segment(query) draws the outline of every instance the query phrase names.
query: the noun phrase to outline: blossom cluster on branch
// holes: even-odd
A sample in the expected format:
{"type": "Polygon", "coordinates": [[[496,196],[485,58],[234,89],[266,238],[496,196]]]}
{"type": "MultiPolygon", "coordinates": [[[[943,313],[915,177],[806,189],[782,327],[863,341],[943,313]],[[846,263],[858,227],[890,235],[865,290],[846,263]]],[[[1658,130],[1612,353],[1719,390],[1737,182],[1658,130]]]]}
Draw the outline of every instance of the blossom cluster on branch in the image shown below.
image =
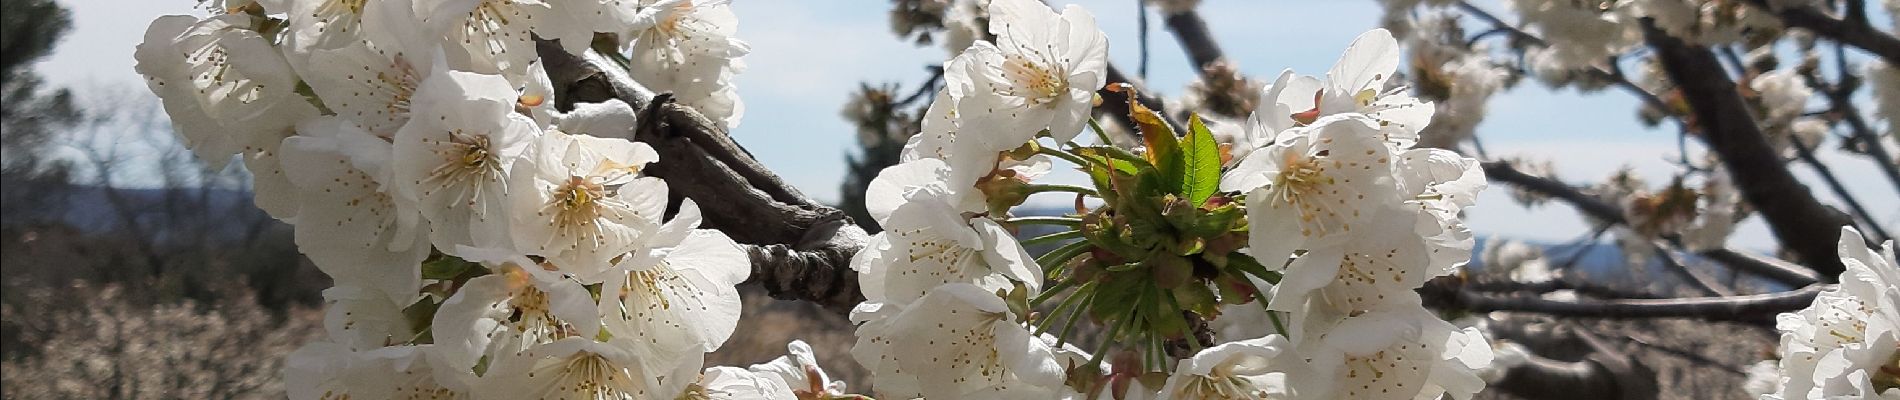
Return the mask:
{"type": "Polygon", "coordinates": [[[818,370],[809,348],[795,341],[787,358],[746,368],[703,368],[703,356],[729,339],[741,310],[736,288],[751,272],[747,254],[721,231],[697,229],[702,218],[691,200],[669,207],[666,182],[641,174],[659,155],[646,144],[628,141],[636,113],[621,101],[583,104],[567,112],[554,109],[553,89],[535,51],[536,38],[555,40],[572,53],[597,48],[618,54],[640,81],[671,93],[727,127],[737,124],[741,107],[731,85],[747,46],[733,37],[736,25],[728,5],[717,1],[553,1],[469,0],[327,1],[281,0],[215,4],[212,17],[164,16],[153,22],[136,52],[137,65],[191,150],[215,166],[237,155],[253,173],[258,206],[294,226],[297,245],[336,285],[325,291],[327,336],[289,355],[286,377],[291,398],[641,398],[842,396],[843,387],[818,370]]]}
{"type": "MultiPolygon", "coordinates": [[[[943,83],[897,165],[881,171],[866,193],[866,212],[884,228],[850,261],[865,299],[852,313],[859,339],[850,354],[871,371],[877,393],[892,398],[1468,398],[1485,386],[1476,373],[1491,363],[1491,346],[1476,329],[1455,327],[1421,306],[1416,288],[1468,262],[1473,240],[1459,217],[1487,184],[1476,160],[1417,145],[1437,107],[1409,96],[1393,79],[1400,64],[1397,40],[1385,30],[1368,31],[1323,78],[1286,73],[1259,92],[1254,111],[1222,145],[1198,115],[1181,126],[1133,99],[1126,104],[1140,142],[1114,141],[1092,117],[1108,79],[1107,39],[1089,12],[1073,5],[1059,12],[1035,0],[996,0],[953,10],[984,17],[955,20],[977,29],[943,67],[943,83]],[[1029,196],[1052,193],[1075,196],[1075,214],[1051,217],[1014,215],[1029,196]],[[1088,176],[1087,187],[1051,182],[1059,162],[1088,176]],[[1058,233],[1018,240],[1028,225],[1056,225],[1058,233]],[[1058,245],[1040,256],[1025,249],[1032,244],[1058,245]]],[[[626,139],[645,121],[621,99],[556,109],[555,88],[536,49],[602,53],[637,83],[665,92],[729,130],[744,110],[731,85],[748,45],[734,38],[736,22],[727,2],[711,0],[260,0],[215,2],[211,17],[167,16],[153,21],[134,57],[192,152],[215,165],[237,156],[254,174],[257,205],[294,226],[297,245],[336,285],[326,291],[325,337],[289,355],[285,375],[291,398],[835,399],[856,397],[816,366],[811,348],[794,341],[781,359],[745,368],[704,365],[704,357],[733,336],[741,305],[736,287],[754,271],[747,252],[723,232],[699,228],[702,216],[692,198],[669,204],[669,183],[642,172],[663,160],[652,146],[626,139]]]]}
{"type": "Polygon", "coordinates": [[[977,40],[945,64],[945,83],[898,164],[883,171],[866,192],[867,209],[885,229],[853,261],[867,298],[851,315],[859,325],[854,357],[872,371],[880,394],[927,398],[1395,398],[1469,397],[1485,385],[1475,373],[1490,364],[1491,347],[1477,330],[1457,328],[1422,307],[1414,290],[1432,277],[1451,273],[1468,259],[1473,240],[1457,216],[1486,184],[1476,161],[1442,149],[1412,149],[1435,108],[1387,85],[1400,63],[1397,40],[1381,29],[1363,35],[1323,79],[1287,72],[1263,91],[1240,139],[1224,149],[1197,115],[1184,127],[1172,126],[1156,111],[1131,103],[1142,142],[1123,147],[1089,117],[1094,90],[1104,82],[1106,44],[1090,13],[1072,6],[1059,12],[1030,0],[995,0],[983,9],[993,41],[977,40]],[[1066,217],[1020,217],[1010,211],[1040,192],[1075,196],[1076,213],[1066,217]],[[1062,162],[1089,176],[1090,187],[1049,183],[1048,173],[1062,162]],[[1059,232],[1018,241],[1012,231],[1028,225],[1058,225],[1059,232]],[[1060,245],[1040,258],[1023,251],[1023,243],[1060,245]],[[1077,325],[1096,325],[1093,350],[1075,333],[1077,325]],[[1214,338],[1210,326],[1237,327],[1214,338]],[[1093,130],[1095,145],[1076,141],[1093,130]]]}

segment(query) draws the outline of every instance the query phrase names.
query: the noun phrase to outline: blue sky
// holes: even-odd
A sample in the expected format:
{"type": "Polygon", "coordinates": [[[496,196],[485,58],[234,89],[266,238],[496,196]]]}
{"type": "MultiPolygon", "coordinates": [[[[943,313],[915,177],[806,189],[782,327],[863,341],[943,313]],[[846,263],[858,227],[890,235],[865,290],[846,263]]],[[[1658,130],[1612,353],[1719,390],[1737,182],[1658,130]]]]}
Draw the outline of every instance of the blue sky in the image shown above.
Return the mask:
{"type": "MultiPolygon", "coordinates": [[[[910,89],[926,77],[925,66],[941,62],[947,55],[939,46],[917,48],[892,36],[888,24],[888,2],[879,0],[733,0],[740,22],[740,34],[754,49],[737,84],[748,111],[734,137],[792,184],[821,200],[836,200],[845,168],[843,157],[853,146],[855,129],[838,116],[846,98],[862,82],[897,82],[910,89]]],[[[1555,160],[1562,178],[1577,182],[1598,180],[1626,164],[1655,181],[1666,181],[1671,168],[1664,160],[1675,153],[1674,132],[1643,128],[1633,117],[1637,101],[1619,92],[1579,95],[1573,91],[1554,92],[1529,82],[1492,100],[1490,116],[1478,129],[1493,155],[1528,155],[1555,160]]],[[[1227,55],[1251,76],[1270,76],[1287,67],[1308,74],[1322,74],[1355,36],[1376,26],[1380,6],[1372,0],[1205,0],[1202,12],[1227,55]]],[[[74,11],[75,27],[55,54],[37,67],[54,83],[82,88],[82,92],[144,93],[132,66],[131,52],[149,21],[162,14],[193,13],[191,0],[94,0],[62,2],[74,11]]],[[[1548,241],[1570,240],[1585,231],[1583,220],[1559,204],[1530,211],[1511,202],[1503,189],[1489,190],[1467,217],[1478,233],[1548,241]]],[[[1052,1],[1079,4],[1093,11],[1110,38],[1110,60],[1131,70],[1138,60],[1136,3],[1128,0],[1052,1]]],[[[1900,225],[1900,201],[1867,159],[1827,154],[1865,205],[1891,226],[1900,225]]],[[[1149,79],[1151,89],[1174,96],[1193,78],[1184,55],[1154,16],[1149,79]]],[[[1763,225],[1751,219],[1734,238],[1738,245],[1764,249],[1774,243],[1763,225]]],[[[1834,196],[1815,186],[1825,202],[1834,196]]]]}

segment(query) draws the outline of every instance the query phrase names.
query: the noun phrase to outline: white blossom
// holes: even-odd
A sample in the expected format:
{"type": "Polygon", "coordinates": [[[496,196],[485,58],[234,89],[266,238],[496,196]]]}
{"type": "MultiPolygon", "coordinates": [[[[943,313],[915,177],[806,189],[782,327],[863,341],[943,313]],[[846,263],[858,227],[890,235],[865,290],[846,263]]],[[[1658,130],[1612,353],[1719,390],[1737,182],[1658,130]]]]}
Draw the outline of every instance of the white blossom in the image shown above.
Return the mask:
{"type": "MultiPolygon", "coordinates": [[[[1290,342],[1283,336],[1271,335],[1266,337],[1228,342],[1204,349],[1191,358],[1181,361],[1160,390],[1158,398],[1181,399],[1281,399],[1294,398],[1287,383],[1311,379],[1309,367],[1304,359],[1292,351],[1290,342]]],[[[1307,398],[1320,398],[1321,393],[1299,393],[1307,398]]]]}
{"type": "Polygon", "coordinates": [[[541,19],[548,11],[548,4],[538,0],[414,0],[415,15],[422,19],[418,22],[429,32],[440,32],[448,51],[447,56],[450,63],[459,69],[486,74],[499,74],[511,77],[519,77],[537,56],[533,35],[536,27],[546,25],[541,19]]]}
{"type": "Polygon", "coordinates": [[[229,14],[201,20],[190,16],[165,16],[152,21],[135,53],[135,69],[146,78],[148,88],[159,96],[176,132],[188,148],[211,169],[222,169],[233,154],[242,154],[247,167],[252,171],[258,206],[274,217],[284,220],[296,216],[296,203],[289,184],[278,168],[275,153],[282,139],[290,135],[295,122],[317,114],[316,108],[295,92],[297,78],[281,54],[262,35],[251,29],[249,15],[229,14]]]}
{"type": "MultiPolygon", "coordinates": [[[[360,18],[365,26],[381,27],[378,31],[388,31],[375,37],[350,35],[346,41],[308,50],[302,53],[293,52],[293,65],[298,65],[299,73],[313,92],[338,116],[349,119],[378,136],[391,137],[409,119],[415,94],[424,79],[437,74],[448,66],[440,41],[418,28],[407,0],[399,0],[353,5],[330,2],[315,7],[316,1],[298,1],[299,8],[317,7],[321,10],[347,13],[355,16],[333,16],[337,18],[360,18]]],[[[309,29],[327,32],[340,22],[331,22],[309,29]]],[[[297,14],[292,14],[292,22],[298,21],[297,14]]]]}
{"type": "Polygon", "coordinates": [[[352,351],[327,342],[313,342],[292,353],[287,362],[285,373],[288,398],[303,400],[354,398],[379,399],[412,398],[443,399],[469,399],[468,381],[474,374],[461,374],[439,368],[436,360],[430,357],[429,345],[400,345],[362,351],[352,351]]]}
{"type": "Polygon", "coordinates": [[[524,157],[517,161],[509,185],[514,245],[526,253],[542,256],[588,283],[599,282],[616,258],[639,247],[643,239],[657,229],[666,206],[667,186],[657,178],[642,176],[639,171],[659,158],[652,148],[643,143],[550,131],[539,140],[532,157],[524,157]]]}
{"type": "Polygon", "coordinates": [[[537,345],[522,351],[503,355],[494,359],[486,374],[474,385],[475,398],[500,400],[519,399],[670,399],[678,397],[698,373],[703,362],[699,357],[690,357],[665,370],[643,369],[639,359],[641,355],[634,352],[635,345],[620,338],[602,342],[580,337],[570,337],[551,343],[537,345]]]}
{"type": "Polygon", "coordinates": [[[696,229],[700,219],[698,210],[690,201],[683,204],[679,214],[660,229],[644,248],[626,255],[614,267],[613,278],[604,284],[598,310],[610,334],[653,349],[640,360],[651,368],[661,368],[688,352],[694,356],[716,350],[732,335],[740,317],[742,300],[735,286],[748,278],[752,265],[745,252],[726,235],[717,231],[696,229]]]}
{"type": "Polygon", "coordinates": [[[1373,311],[1306,327],[1307,338],[1296,342],[1301,354],[1309,358],[1320,375],[1333,377],[1332,397],[1361,399],[1434,399],[1442,395],[1466,400],[1485,387],[1476,372],[1492,362],[1491,347],[1475,328],[1460,329],[1415,306],[1409,309],[1373,311]]]}
{"type": "Polygon", "coordinates": [[[704,370],[698,381],[690,385],[680,398],[700,400],[796,400],[800,398],[782,381],[754,371],[737,367],[717,366],[704,370]]]}
{"type": "Polygon", "coordinates": [[[1405,94],[1403,90],[1386,88],[1400,65],[1398,43],[1387,30],[1375,29],[1359,36],[1327,73],[1325,80],[1293,75],[1290,70],[1284,71],[1264,93],[1254,114],[1249,118],[1250,132],[1259,143],[1270,143],[1282,131],[1296,126],[1311,124],[1322,117],[1347,113],[1357,113],[1376,120],[1383,136],[1401,146],[1409,146],[1417,140],[1418,131],[1431,122],[1433,107],[1405,94]]]}
{"type": "Polygon", "coordinates": [[[1034,265],[1032,257],[1016,241],[1012,233],[988,218],[970,218],[950,205],[948,195],[936,186],[924,186],[904,195],[907,201],[890,212],[890,217],[882,222],[886,230],[873,237],[864,250],[854,256],[851,267],[859,273],[860,286],[868,301],[906,303],[912,302],[939,285],[961,282],[996,289],[1011,287],[1011,282],[1018,282],[1033,290],[1040,288],[1043,280],[1041,268],[1034,265]]]}
{"type": "Polygon", "coordinates": [[[952,283],[939,286],[900,311],[861,306],[853,319],[868,318],[874,319],[859,326],[859,342],[852,352],[861,364],[874,371],[879,391],[888,395],[937,398],[990,397],[992,393],[1013,391],[1017,386],[1050,387],[1059,385],[1063,378],[1063,367],[1057,363],[1052,349],[1031,334],[1027,327],[1016,321],[1023,316],[1013,314],[1001,298],[984,288],[966,283],[952,283]]]}
{"type": "Polygon", "coordinates": [[[459,369],[473,369],[483,357],[493,361],[536,346],[570,338],[594,338],[601,328],[600,316],[595,313],[595,302],[588,290],[577,281],[554,270],[548,265],[538,263],[506,250],[466,248],[457,251],[472,261],[480,262],[490,269],[490,274],[470,279],[440,305],[431,322],[432,335],[446,365],[459,369]]]}
{"type": "Polygon", "coordinates": [[[703,115],[729,129],[737,127],[744,112],[743,104],[736,94],[734,77],[745,68],[741,58],[751,50],[745,42],[736,39],[737,20],[727,0],[641,0],[638,13],[633,16],[623,35],[631,52],[629,76],[654,90],[673,93],[677,101],[693,107],[703,115]]]}
{"type": "Polygon", "coordinates": [[[348,121],[333,117],[322,117],[304,121],[299,127],[299,135],[286,139],[281,151],[283,171],[297,188],[300,213],[294,228],[297,247],[339,285],[374,287],[384,292],[395,304],[406,305],[413,301],[421,284],[419,263],[430,253],[413,200],[405,197],[388,183],[394,179],[391,144],[348,121]]]}
{"type": "Polygon", "coordinates": [[[453,254],[457,246],[500,247],[513,245],[508,228],[509,218],[510,168],[542,133],[530,118],[511,112],[518,96],[503,77],[455,71],[444,71],[424,80],[414,96],[411,121],[398,130],[394,140],[395,182],[405,196],[417,199],[419,211],[429,223],[431,241],[437,249],[453,254]]]}
{"type": "Polygon", "coordinates": [[[1852,227],[1843,228],[1838,250],[1846,270],[1840,277],[1840,286],[1822,292],[1807,309],[1777,316],[1777,329],[1782,332],[1779,349],[1781,377],[1779,392],[1765,398],[1786,399],[1809,398],[1892,398],[1900,395],[1900,389],[1892,386],[1897,378],[1892,370],[1900,355],[1900,271],[1891,241],[1878,251],[1868,248],[1865,239],[1852,227]]]}
{"type": "Polygon", "coordinates": [[[991,142],[1014,143],[1006,148],[1018,147],[1046,128],[1058,142],[1068,141],[1081,133],[1088,119],[1095,91],[1106,83],[1106,35],[1097,28],[1092,14],[1078,6],[1069,6],[1059,15],[1041,2],[1030,0],[994,0],[989,5],[990,31],[998,40],[994,43],[976,41],[957,58],[967,61],[945,65],[945,81],[962,120],[973,128],[967,130],[995,136],[991,142]]]}
{"type": "Polygon", "coordinates": [[[1378,208],[1397,205],[1397,186],[1393,176],[1391,151],[1379,134],[1374,121],[1356,114],[1327,116],[1310,125],[1289,130],[1268,147],[1254,151],[1235,168],[1225,173],[1221,183],[1221,190],[1248,193],[1245,200],[1250,224],[1249,245],[1252,255],[1270,267],[1275,267],[1296,249],[1322,247],[1342,242],[1367,229],[1382,229],[1367,222],[1378,208]]]}

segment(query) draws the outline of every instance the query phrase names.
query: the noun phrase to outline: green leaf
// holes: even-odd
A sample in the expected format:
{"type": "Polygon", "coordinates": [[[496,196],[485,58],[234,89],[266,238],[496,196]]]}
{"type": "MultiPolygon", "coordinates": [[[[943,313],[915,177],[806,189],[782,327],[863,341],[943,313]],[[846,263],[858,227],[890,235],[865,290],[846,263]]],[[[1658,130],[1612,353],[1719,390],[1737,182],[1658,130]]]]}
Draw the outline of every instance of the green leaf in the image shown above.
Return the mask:
{"type": "Polygon", "coordinates": [[[1198,115],[1191,115],[1189,124],[1190,129],[1182,148],[1183,178],[1180,191],[1197,207],[1218,191],[1222,163],[1218,144],[1212,134],[1198,115]]]}
{"type": "Polygon", "coordinates": [[[427,261],[421,265],[423,279],[447,280],[456,278],[477,264],[451,256],[443,255],[427,261]]]}

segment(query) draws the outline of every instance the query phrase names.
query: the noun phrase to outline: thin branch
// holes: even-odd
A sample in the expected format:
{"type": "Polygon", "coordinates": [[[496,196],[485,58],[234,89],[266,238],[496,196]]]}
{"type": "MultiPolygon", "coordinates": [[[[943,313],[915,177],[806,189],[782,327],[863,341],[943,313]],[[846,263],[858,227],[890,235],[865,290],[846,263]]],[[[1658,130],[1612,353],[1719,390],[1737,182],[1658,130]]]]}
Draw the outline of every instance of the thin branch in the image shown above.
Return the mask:
{"type": "Polygon", "coordinates": [[[1829,102],[1828,112],[1838,117],[1848,127],[1852,141],[1860,144],[1896,190],[1900,190],[1900,159],[1896,159],[1886,148],[1876,132],[1863,117],[1852,98],[1861,81],[1847,65],[1844,52],[1840,50],[1841,46],[1837,44],[1836,55],[1840,79],[1834,84],[1827,84],[1814,72],[1805,73],[1806,80],[1822,94],[1829,102]]]}
{"type": "MultiPolygon", "coordinates": [[[[1900,39],[1889,33],[1881,31],[1867,22],[1863,10],[1858,18],[1851,15],[1844,19],[1837,19],[1821,10],[1811,7],[1786,7],[1778,10],[1769,4],[1771,0],[1748,0],[1749,4],[1758,8],[1769,11],[1778,17],[1787,26],[1807,30],[1821,37],[1841,42],[1868,52],[1887,61],[1889,64],[1900,65],[1900,39]]],[[[1855,13],[1853,9],[1855,1],[1848,1],[1850,5],[1850,13],[1855,13]]]]}
{"type": "MultiPolygon", "coordinates": [[[[1636,96],[1647,105],[1658,110],[1667,111],[1671,109],[1661,98],[1638,85],[1627,77],[1613,59],[1606,63],[1608,69],[1593,67],[1581,71],[1593,78],[1606,81],[1636,96]]],[[[1548,47],[1547,41],[1506,22],[1495,15],[1466,1],[1459,1],[1456,6],[1469,15],[1492,24],[1494,30],[1502,30],[1515,38],[1536,47],[1548,47]]]]}
{"type": "Polygon", "coordinates": [[[1508,161],[1490,161],[1481,164],[1487,178],[1512,184],[1521,188],[1560,199],[1576,207],[1586,215],[1609,224],[1626,224],[1626,220],[1620,208],[1565,183],[1541,177],[1526,174],[1515,169],[1508,161]]]}
{"type": "MultiPolygon", "coordinates": [[[[1848,209],[1851,214],[1865,224],[1854,224],[1860,230],[1872,233],[1871,239],[1876,243],[1888,241],[1891,237],[1885,230],[1838,178],[1829,166],[1818,159],[1812,148],[1797,138],[1790,136],[1789,141],[1796,150],[1799,158],[1816,172],[1827,186],[1848,209]]],[[[1881,146],[1876,142],[1873,146],[1881,146]]]]}
{"type": "Polygon", "coordinates": [[[1664,299],[1586,300],[1569,301],[1555,300],[1534,296],[1505,297],[1460,290],[1450,285],[1436,285],[1420,289],[1426,300],[1434,305],[1477,312],[1506,311],[1538,313],[1556,316],[1619,319],[1658,318],[1686,318],[1719,321],[1766,322],[1778,313],[1794,311],[1807,307],[1818,294],[1831,286],[1827,285],[1812,285],[1793,291],[1743,296],[1664,299]]]}
{"type": "Polygon", "coordinates": [[[1812,269],[1777,259],[1723,248],[1700,252],[1699,255],[1721,263],[1737,270],[1749,272],[1753,274],[1795,286],[1803,286],[1819,282],[1820,278],[1812,269]]]}
{"type": "Polygon", "coordinates": [[[1138,43],[1139,49],[1138,76],[1144,80],[1148,78],[1150,54],[1149,30],[1149,19],[1147,7],[1148,0],[1136,0],[1137,5],[1138,25],[1138,43]]]}
{"type": "Polygon", "coordinates": [[[1653,240],[1652,244],[1658,257],[1662,260],[1663,264],[1673,272],[1681,276],[1683,280],[1700,290],[1706,295],[1721,296],[1725,297],[1736,295],[1733,291],[1694,271],[1681,257],[1671,250],[1670,244],[1660,240],[1653,240]]]}
{"type": "Polygon", "coordinates": [[[1805,264],[1812,266],[1824,276],[1838,275],[1844,268],[1835,251],[1839,228],[1848,222],[1845,216],[1818,202],[1805,186],[1792,175],[1756,124],[1749,109],[1735,89],[1737,85],[1725,74],[1712,72],[1721,71],[1721,66],[1708,48],[1671,37],[1654,26],[1653,22],[1644,19],[1643,27],[1646,38],[1669,77],[1684,95],[1701,129],[1702,137],[1711,151],[1720,157],[1745,199],[1759,210],[1784,248],[1791,250],[1805,264]]]}
{"type": "MultiPolygon", "coordinates": [[[[1620,225],[1627,224],[1619,207],[1584,193],[1574,186],[1546,178],[1529,175],[1514,169],[1508,162],[1494,161],[1482,163],[1487,178],[1557,198],[1566,202],[1587,215],[1598,220],[1620,225]]],[[[1748,254],[1724,248],[1704,251],[1697,253],[1737,270],[1745,271],[1793,286],[1805,286],[1819,281],[1820,277],[1810,268],[1780,260],[1748,254]]],[[[1672,243],[1666,243],[1673,250],[1676,246],[1672,243]]]]}
{"type": "Polygon", "coordinates": [[[1669,297],[1639,289],[1628,289],[1609,286],[1594,282],[1565,276],[1538,282],[1522,282],[1505,279],[1479,279],[1464,283],[1464,289],[1482,292],[1509,294],[1519,293],[1526,294],[1544,294],[1562,290],[1571,290],[1580,295],[1605,299],[1660,299],[1669,297]]]}

